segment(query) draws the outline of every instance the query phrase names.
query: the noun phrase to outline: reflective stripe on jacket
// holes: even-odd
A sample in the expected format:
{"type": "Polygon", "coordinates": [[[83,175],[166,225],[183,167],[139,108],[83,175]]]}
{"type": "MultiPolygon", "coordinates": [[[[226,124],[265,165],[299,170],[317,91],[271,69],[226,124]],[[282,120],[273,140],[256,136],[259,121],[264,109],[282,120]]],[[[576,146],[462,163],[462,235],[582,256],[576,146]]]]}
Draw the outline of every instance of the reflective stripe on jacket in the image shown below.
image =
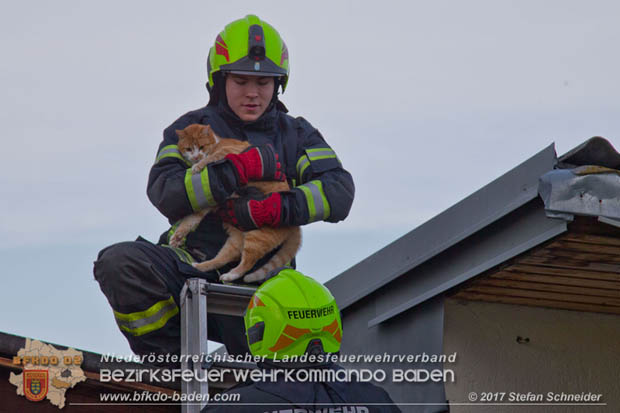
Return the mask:
{"type": "MultiPolygon", "coordinates": [[[[150,170],[147,192],[150,200],[172,225],[183,217],[203,208],[219,204],[231,193],[237,178],[229,161],[217,162],[208,165],[200,174],[192,175],[188,172],[189,165],[180,154],[177,147],[178,139],[175,131],[194,123],[209,124],[218,135],[250,142],[254,145],[272,144],[278,154],[292,189],[283,194],[282,225],[301,225],[320,220],[335,222],[342,220],[348,215],[354,196],[354,184],[351,176],[343,167],[332,148],[327,144],[317,129],[301,117],[294,118],[275,107],[263,115],[258,121],[247,124],[242,122],[221,104],[210,105],[183,115],[164,131],[164,138],[159,147],[155,163],[150,170]]],[[[201,223],[198,228],[187,236],[186,242],[187,250],[198,249],[208,256],[214,256],[226,239],[221,223],[214,214],[209,214],[201,223]]],[[[168,232],[160,237],[160,243],[167,243],[168,232]]]]}

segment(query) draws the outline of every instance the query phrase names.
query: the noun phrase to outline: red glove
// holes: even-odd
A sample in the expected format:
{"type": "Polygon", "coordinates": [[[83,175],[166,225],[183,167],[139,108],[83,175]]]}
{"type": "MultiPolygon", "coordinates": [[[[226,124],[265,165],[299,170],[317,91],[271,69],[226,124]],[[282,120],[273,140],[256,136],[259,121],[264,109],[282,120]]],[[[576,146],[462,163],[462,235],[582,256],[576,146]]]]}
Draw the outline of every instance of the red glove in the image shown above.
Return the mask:
{"type": "Polygon", "coordinates": [[[227,200],[223,207],[219,208],[217,212],[222,221],[230,223],[243,231],[247,231],[257,229],[265,226],[276,227],[280,225],[282,204],[281,196],[278,192],[267,195],[249,196],[231,199],[227,200]]]}
{"type": "Polygon", "coordinates": [[[278,155],[270,144],[261,146],[252,146],[240,154],[228,154],[225,158],[230,160],[236,168],[240,185],[246,185],[248,181],[255,180],[268,180],[285,181],[285,176],[281,169],[281,165],[278,159],[278,155]]]}

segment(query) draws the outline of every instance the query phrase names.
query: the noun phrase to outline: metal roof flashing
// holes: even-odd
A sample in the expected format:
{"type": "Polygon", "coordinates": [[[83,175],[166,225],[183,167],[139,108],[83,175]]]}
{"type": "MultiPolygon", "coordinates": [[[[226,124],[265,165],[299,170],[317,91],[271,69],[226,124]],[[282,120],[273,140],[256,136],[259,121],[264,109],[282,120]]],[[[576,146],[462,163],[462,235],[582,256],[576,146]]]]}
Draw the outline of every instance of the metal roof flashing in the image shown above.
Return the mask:
{"type": "Polygon", "coordinates": [[[606,138],[596,136],[591,138],[569,151],[558,159],[560,167],[564,167],[573,168],[577,166],[590,165],[597,165],[612,169],[620,169],[620,155],[606,138]]]}
{"type": "MultiPolygon", "coordinates": [[[[532,247],[566,231],[566,221],[573,220],[573,214],[598,216],[599,221],[620,227],[620,170],[620,155],[605,138],[593,137],[557,159],[553,143],[535,155],[474,193],[339,275],[326,283],[343,309],[407,273],[414,274],[417,267],[492,224],[499,221],[513,211],[521,210],[539,195],[544,202],[544,217],[561,219],[533,225],[541,228],[542,233],[523,240],[520,246],[495,255],[494,259],[511,259],[523,245],[532,247]]],[[[490,261],[450,279],[438,279],[435,284],[422,279],[418,288],[413,288],[414,297],[396,299],[391,308],[368,322],[369,327],[379,324],[477,275],[480,269],[488,267],[490,261]],[[419,290],[424,284],[426,291],[419,290]]],[[[426,277],[416,273],[416,277],[426,277]]],[[[511,227],[507,231],[516,231],[511,227]]],[[[539,205],[538,211],[543,212],[539,205]]]]}
{"type": "Polygon", "coordinates": [[[397,278],[522,206],[538,196],[538,178],[556,166],[558,160],[553,143],[530,158],[464,199],[332,279],[326,283],[336,298],[342,310],[397,278]]]}
{"type": "Polygon", "coordinates": [[[572,215],[596,216],[613,220],[620,220],[620,155],[606,139],[599,137],[593,137],[569,152],[559,159],[558,169],[550,171],[540,177],[539,193],[544,202],[546,215],[553,218],[572,219],[572,215]]]}

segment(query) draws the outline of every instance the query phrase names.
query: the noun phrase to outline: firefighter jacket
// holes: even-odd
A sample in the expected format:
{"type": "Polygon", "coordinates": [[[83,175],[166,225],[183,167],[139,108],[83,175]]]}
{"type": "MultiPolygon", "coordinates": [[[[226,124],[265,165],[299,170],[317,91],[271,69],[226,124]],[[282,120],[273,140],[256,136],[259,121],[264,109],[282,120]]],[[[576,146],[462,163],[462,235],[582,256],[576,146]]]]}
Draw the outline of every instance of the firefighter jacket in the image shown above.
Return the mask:
{"type": "MultiPolygon", "coordinates": [[[[271,144],[278,154],[291,189],[282,193],[282,226],[296,226],[318,221],[336,222],[342,220],[348,215],[354,196],[354,184],[351,176],[343,167],[335,153],[325,141],[318,130],[302,117],[295,118],[286,114],[286,108],[278,100],[257,122],[243,123],[230,109],[226,103],[220,101],[183,115],[165,130],[156,158],[149,175],[147,193],[150,200],[161,213],[168,218],[173,228],[162,235],[159,244],[167,244],[176,222],[193,212],[222,203],[237,185],[237,176],[230,161],[222,161],[209,164],[200,174],[192,175],[190,166],[181,155],[177,147],[178,139],[175,131],[194,123],[209,124],[218,136],[246,141],[253,145],[271,144]]],[[[208,214],[196,229],[187,236],[184,249],[200,260],[215,256],[227,238],[217,214],[208,214]]]]}
{"type": "MultiPolygon", "coordinates": [[[[319,377],[320,373],[315,376],[306,369],[288,369],[289,375],[281,374],[275,374],[277,380],[273,381],[266,375],[266,379],[259,382],[245,382],[226,391],[226,396],[220,398],[221,402],[210,402],[201,412],[208,413],[236,412],[241,413],[329,413],[333,412],[344,413],[397,413],[401,411],[393,401],[385,390],[368,382],[329,380],[323,380],[328,374],[320,380],[309,380],[305,377],[319,377]]],[[[340,366],[332,364],[329,366],[313,370],[317,372],[323,371],[328,372],[344,371],[340,366]]],[[[266,368],[266,363],[259,363],[259,367],[266,368]]]]}

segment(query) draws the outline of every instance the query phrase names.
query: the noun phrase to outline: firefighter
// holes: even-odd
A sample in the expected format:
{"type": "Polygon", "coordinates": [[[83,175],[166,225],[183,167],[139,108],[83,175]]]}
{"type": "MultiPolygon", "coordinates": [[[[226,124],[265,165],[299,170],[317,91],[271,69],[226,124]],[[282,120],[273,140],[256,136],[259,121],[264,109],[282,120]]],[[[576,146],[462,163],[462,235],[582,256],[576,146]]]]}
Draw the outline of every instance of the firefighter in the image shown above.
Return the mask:
{"type": "Polygon", "coordinates": [[[233,402],[209,403],[202,412],[295,412],[299,413],[337,411],[342,412],[400,412],[385,390],[367,382],[357,382],[353,373],[349,381],[342,368],[329,360],[329,356],[339,352],[342,336],[342,327],[339,311],[334,298],[328,289],[316,281],[291,268],[285,268],[260,286],[251,299],[244,317],[247,339],[252,355],[264,359],[258,365],[266,374],[258,376],[266,379],[254,382],[250,381],[237,385],[226,392],[231,398],[224,397],[219,400],[236,400],[233,402]]]}
{"type": "MultiPolygon", "coordinates": [[[[289,54],[283,39],[272,26],[252,14],[227,25],[218,35],[209,52],[207,64],[209,100],[206,106],[183,115],[164,130],[155,161],[150,171],[147,192],[150,201],[172,224],[155,245],[140,237],[135,241],[118,243],[101,250],[94,267],[94,275],[113,310],[117,324],[136,354],[180,353],[179,295],[185,280],[190,277],[202,277],[214,283],[234,265],[211,272],[199,272],[190,264],[214,257],[227,238],[222,226],[222,218],[245,231],[266,226],[298,226],[317,221],[338,222],[348,215],[354,197],[354,185],[350,175],[317,129],[301,117],[291,117],[278,97],[286,88],[289,76],[289,54]],[[248,141],[253,146],[247,152],[210,164],[195,176],[177,148],[178,138],[175,131],[194,123],[209,124],[218,136],[248,141]],[[256,199],[240,199],[224,202],[250,180],[286,179],[292,189],[284,192],[267,194],[256,199]],[[169,246],[169,239],[180,219],[196,211],[220,205],[219,213],[207,215],[196,229],[188,235],[180,249],[169,246]]],[[[209,315],[208,339],[224,343],[231,354],[241,354],[247,351],[242,319],[223,315],[209,315]]],[[[253,269],[260,267],[271,257],[269,253],[253,269]]]]}

